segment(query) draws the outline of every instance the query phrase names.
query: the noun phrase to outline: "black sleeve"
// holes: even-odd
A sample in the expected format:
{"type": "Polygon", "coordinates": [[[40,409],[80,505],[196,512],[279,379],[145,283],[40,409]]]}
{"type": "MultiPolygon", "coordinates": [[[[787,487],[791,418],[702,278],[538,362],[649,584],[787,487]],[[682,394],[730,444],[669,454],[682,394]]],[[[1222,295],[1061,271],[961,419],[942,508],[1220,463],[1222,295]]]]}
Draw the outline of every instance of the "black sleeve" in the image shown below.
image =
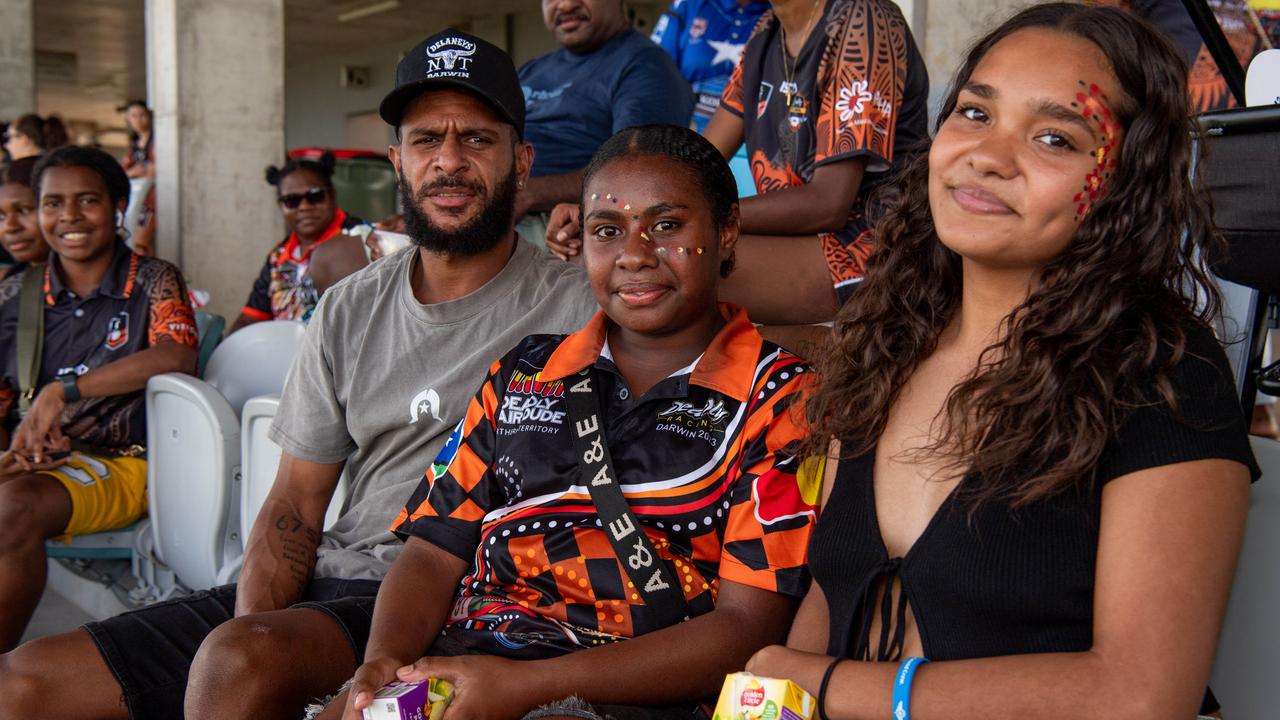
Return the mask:
{"type": "Polygon", "coordinates": [[[1154,467],[1202,459],[1225,459],[1240,462],[1250,470],[1251,480],[1256,481],[1261,472],[1253,456],[1248,436],[1248,429],[1225,354],[1211,331],[1202,325],[1187,322],[1186,352],[1180,362],[1170,370],[1169,379],[1177,404],[1176,411],[1158,395],[1152,381],[1143,390],[1148,402],[1132,410],[1120,423],[1117,433],[1100,458],[1096,477],[1100,485],[1128,473],[1154,467]]]}
{"type": "Polygon", "coordinates": [[[260,273],[256,279],[242,312],[260,320],[272,320],[272,312],[270,292],[271,270],[271,259],[270,255],[264,263],[260,273]]]}

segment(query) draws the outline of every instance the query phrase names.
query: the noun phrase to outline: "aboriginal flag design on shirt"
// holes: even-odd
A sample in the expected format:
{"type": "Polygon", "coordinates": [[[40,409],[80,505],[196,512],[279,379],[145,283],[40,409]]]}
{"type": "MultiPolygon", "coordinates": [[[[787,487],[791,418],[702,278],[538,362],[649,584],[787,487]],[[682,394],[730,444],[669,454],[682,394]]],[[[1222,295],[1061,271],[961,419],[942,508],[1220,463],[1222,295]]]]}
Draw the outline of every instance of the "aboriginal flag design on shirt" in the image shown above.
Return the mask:
{"type": "Polygon", "coordinates": [[[721,579],[798,597],[807,589],[806,553],[821,488],[796,482],[796,461],[785,451],[801,438],[798,403],[810,373],[801,360],[761,338],[740,308],[721,306],[728,322],[694,365],[677,372],[636,399],[610,359],[606,341],[607,317],[599,313],[586,328],[569,336],[531,335],[494,365],[459,427],[392,526],[398,536],[417,536],[472,563],[460,587],[445,632],[470,647],[510,657],[542,657],[625,639],[658,629],[608,541],[587,489],[581,483],[567,411],[565,378],[588,366],[595,366],[604,432],[620,483],[634,514],[679,583],[694,615],[712,610],[721,579]]]}
{"type": "Polygon", "coordinates": [[[811,182],[817,166],[864,155],[869,163],[847,226],[838,234],[847,245],[871,224],[863,218],[863,204],[868,193],[927,137],[926,123],[928,86],[927,71],[900,10],[889,0],[828,0],[822,15],[797,57],[784,60],[781,29],[771,11],[764,14],[723,94],[722,106],[744,119],[745,141],[757,190],[764,193],[811,182]]]}

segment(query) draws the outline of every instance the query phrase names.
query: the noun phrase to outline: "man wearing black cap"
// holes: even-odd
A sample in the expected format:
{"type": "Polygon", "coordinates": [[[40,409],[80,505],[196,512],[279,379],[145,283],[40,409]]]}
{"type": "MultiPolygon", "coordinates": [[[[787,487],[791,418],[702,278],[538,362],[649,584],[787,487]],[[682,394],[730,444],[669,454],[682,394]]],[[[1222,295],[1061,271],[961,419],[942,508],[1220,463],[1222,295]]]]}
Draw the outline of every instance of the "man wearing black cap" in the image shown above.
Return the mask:
{"type": "Polygon", "coordinates": [[[383,101],[379,113],[398,133],[388,153],[401,178],[407,228],[417,245],[379,260],[329,289],[317,306],[284,392],[270,435],[284,451],[275,483],[250,534],[239,585],[217,588],[90,625],[81,631],[36,640],[0,658],[0,691],[12,716],[52,718],[300,717],[308,700],[334,692],[361,662],[378,584],[402,545],[386,530],[459,420],[489,364],[530,333],[565,333],[583,326],[597,308],[583,273],[519,241],[512,228],[515,195],[528,176],[534,150],[523,141],[524,103],[513,64],[502,50],[464,33],[446,29],[412,49],[397,68],[396,87],[383,101]],[[347,485],[342,514],[332,526],[323,529],[324,514],[345,470],[347,485]]]}

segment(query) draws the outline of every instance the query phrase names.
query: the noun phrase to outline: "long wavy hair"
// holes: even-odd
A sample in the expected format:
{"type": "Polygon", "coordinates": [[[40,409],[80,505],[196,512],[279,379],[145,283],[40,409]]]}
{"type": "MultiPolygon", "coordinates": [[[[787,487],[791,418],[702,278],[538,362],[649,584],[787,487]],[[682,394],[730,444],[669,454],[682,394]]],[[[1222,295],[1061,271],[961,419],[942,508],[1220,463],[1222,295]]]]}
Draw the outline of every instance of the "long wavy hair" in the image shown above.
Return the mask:
{"type": "MultiPolygon", "coordinates": [[[[960,491],[974,506],[995,499],[1016,507],[1092,482],[1094,465],[1127,409],[1162,399],[1178,410],[1167,375],[1184,353],[1187,321],[1207,322],[1218,310],[1219,296],[1200,259],[1222,241],[1213,229],[1208,199],[1189,180],[1194,127],[1187,92],[1187,68],[1174,47],[1147,24],[1117,9],[1057,3],[1034,6],[1017,14],[978,42],[956,75],[938,119],[938,126],[953,113],[958,93],[988,51],[1007,36],[1026,28],[1045,28],[1091,41],[1108,59],[1124,93],[1116,111],[1126,131],[1108,191],[1094,202],[1066,250],[1042,268],[1029,296],[1003,320],[999,340],[983,350],[976,369],[952,389],[941,412],[934,442],[918,452],[948,457],[948,470],[967,473],[960,491]],[[1152,377],[1157,397],[1139,397],[1137,388],[1150,386],[1152,377]]],[[[841,441],[841,457],[854,457],[873,449],[905,381],[936,348],[939,335],[959,307],[962,289],[961,258],[939,242],[931,217],[928,193],[928,156],[924,153],[902,170],[876,230],[878,247],[868,261],[864,282],[835,319],[831,341],[817,360],[820,382],[805,410],[812,430],[809,450],[825,453],[833,437],[841,441]]]]}

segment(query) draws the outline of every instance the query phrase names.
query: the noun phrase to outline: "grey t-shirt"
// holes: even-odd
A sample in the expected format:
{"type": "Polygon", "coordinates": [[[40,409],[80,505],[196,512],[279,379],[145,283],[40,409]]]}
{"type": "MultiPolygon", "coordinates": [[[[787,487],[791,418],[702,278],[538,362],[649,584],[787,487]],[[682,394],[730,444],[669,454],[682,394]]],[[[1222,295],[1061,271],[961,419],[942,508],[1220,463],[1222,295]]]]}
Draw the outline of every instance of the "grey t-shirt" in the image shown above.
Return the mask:
{"type": "Polygon", "coordinates": [[[317,552],[316,578],[382,579],[402,544],[387,529],[460,419],[490,365],[530,333],[569,333],[584,326],[598,308],[582,270],[520,242],[504,269],[486,284],[463,298],[428,306],[415,300],[409,279],[420,254],[413,247],[374,263],[327,290],[317,306],[283,392],[280,408],[268,435],[289,454],[313,463],[345,462],[349,486],[339,519],[324,535],[317,552]]]}

